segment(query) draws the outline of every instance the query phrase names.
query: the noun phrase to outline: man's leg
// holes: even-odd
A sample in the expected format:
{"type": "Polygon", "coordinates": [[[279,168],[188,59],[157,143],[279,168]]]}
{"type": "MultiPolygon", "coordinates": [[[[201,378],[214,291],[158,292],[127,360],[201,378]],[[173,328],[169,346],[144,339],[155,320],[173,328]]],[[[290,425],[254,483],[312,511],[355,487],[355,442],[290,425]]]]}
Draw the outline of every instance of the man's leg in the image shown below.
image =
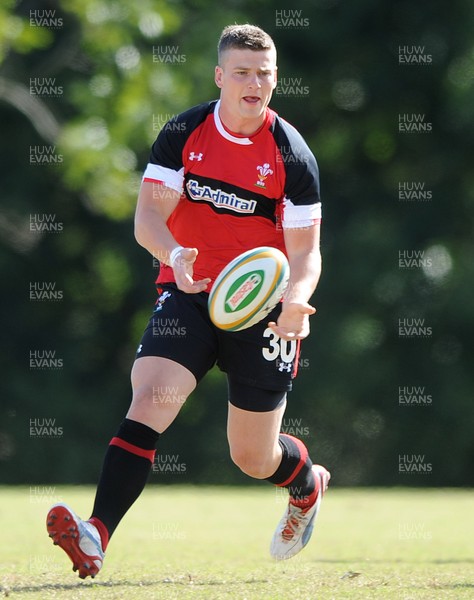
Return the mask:
{"type": "Polygon", "coordinates": [[[301,550],[309,541],[322,496],[327,486],[330,476],[324,467],[313,465],[306,448],[302,441],[289,435],[280,433],[281,424],[286,405],[284,393],[256,389],[229,380],[229,399],[228,436],[232,458],[242,471],[254,478],[265,479],[274,484],[289,489],[289,506],[276,531],[271,546],[271,552],[274,557],[280,559],[289,558],[301,550]],[[258,411],[251,410],[252,406],[258,411]]]}
{"type": "MultiPolygon", "coordinates": [[[[259,479],[266,479],[275,473],[282,461],[282,449],[279,443],[279,435],[282,421],[286,406],[285,394],[282,394],[283,403],[273,410],[255,412],[240,408],[229,402],[227,432],[231,457],[234,463],[245,473],[251,477],[259,479]]],[[[245,386],[242,386],[242,392],[245,392],[245,386]]],[[[230,395],[233,402],[235,397],[230,395]]]]}
{"type": "Polygon", "coordinates": [[[173,361],[163,358],[146,356],[136,360],[132,372],[133,399],[129,410],[117,433],[112,439],[106,453],[91,518],[87,521],[83,521],[65,505],[56,505],[48,512],[47,523],[48,531],[55,544],[60,545],[72,559],[74,571],[78,569],[80,577],[95,576],[101,567],[109,538],[125,514],[141,493],[145,485],[154,459],[155,445],[159,436],[175,419],[186,399],[196,386],[196,379],[188,369],[173,361]]]}
{"type": "Polygon", "coordinates": [[[160,434],[164,432],[177,416],[186,399],[196,386],[196,380],[189,370],[174,361],[163,358],[148,356],[135,360],[131,375],[133,394],[131,406],[115,437],[111,441],[105,457],[102,473],[99,482],[91,518],[105,525],[107,537],[111,536],[121,519],[143,490],[154,460],[155,446],[160,434]]]}

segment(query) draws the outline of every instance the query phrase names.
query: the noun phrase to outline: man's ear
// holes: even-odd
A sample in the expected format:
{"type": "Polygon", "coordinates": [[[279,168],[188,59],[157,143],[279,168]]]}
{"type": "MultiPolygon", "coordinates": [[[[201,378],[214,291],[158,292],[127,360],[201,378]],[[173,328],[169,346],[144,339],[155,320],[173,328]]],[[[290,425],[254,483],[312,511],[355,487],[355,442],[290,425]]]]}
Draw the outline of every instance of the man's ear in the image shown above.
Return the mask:
{"type": "Polygon", "coordinates": [[[215,69],[215,82],[218,88],[222,88],[223,86],[222,77],[223,79],[223,71],[221,67],[220,66],[216,66],[215,69]]]}
{"type": "Polygon", "coordinates": [[[274,76],[274,80],[273,82],[272,89],[275,89],[277,85],[278,81],[278,75],[277,70],[278,72],[278,67],[275,67],[274,76]]]}

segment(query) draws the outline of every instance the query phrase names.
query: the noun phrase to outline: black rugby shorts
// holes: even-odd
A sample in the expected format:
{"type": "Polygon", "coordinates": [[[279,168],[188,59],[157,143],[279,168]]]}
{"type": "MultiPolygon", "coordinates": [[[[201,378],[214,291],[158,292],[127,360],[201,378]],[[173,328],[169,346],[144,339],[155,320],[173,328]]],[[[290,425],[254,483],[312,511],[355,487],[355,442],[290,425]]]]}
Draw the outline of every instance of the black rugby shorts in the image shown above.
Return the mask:
{"type": "Polygon", "coordinates": [[[281,302],[260,322],[242,331],[228,332],[219,329],[210,320],[207,305],[208,294],[204,292],[197,294],[188,294],[177,289],[176,283],[159,284],[158,295],[154,310],[137,350],[136,359],[147,356],[164,357],[179,363],[192,372],[198,383],[215,364],[235,380],[244,384],[267,390],[282,391],[290,391],[296,373],[299,355],[299,340],[286,341],[276,336],[267,325],[269,321],[276,321],[281,311],[281,302]]]}

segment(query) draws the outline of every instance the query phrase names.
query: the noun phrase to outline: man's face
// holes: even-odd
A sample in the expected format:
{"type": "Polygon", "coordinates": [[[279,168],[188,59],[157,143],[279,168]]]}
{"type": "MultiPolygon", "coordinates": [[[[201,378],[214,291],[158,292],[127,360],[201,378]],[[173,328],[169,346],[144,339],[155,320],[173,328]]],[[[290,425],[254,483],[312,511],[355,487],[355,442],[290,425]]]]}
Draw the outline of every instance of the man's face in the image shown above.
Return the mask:
{"type": "Polygon", "coordinates": [[[221,90],[221,106],[234,119],[251,120],[255,119],[262,122],[265,110],[269,103],[277,81],[276,52],[271,50],[229,49],[222,54],[220,66],[215,69],[215,83],[221,90]]]}

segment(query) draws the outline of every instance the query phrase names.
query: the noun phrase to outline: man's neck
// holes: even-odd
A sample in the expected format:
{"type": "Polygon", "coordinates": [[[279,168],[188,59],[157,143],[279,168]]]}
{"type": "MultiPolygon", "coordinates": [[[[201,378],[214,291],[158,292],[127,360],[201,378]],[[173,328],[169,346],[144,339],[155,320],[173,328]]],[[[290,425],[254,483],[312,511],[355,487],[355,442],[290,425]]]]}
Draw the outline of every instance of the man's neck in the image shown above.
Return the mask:
{"type": "Polygon", "coordinates": [[[222,124],[229,133],[236,136],[249,137],[255,134],[262,126],[265,120],[266,112],[258,118],[247,119],[240,117],[235,117],[220,104],[219,109],[219,117],[222,124]]]}

